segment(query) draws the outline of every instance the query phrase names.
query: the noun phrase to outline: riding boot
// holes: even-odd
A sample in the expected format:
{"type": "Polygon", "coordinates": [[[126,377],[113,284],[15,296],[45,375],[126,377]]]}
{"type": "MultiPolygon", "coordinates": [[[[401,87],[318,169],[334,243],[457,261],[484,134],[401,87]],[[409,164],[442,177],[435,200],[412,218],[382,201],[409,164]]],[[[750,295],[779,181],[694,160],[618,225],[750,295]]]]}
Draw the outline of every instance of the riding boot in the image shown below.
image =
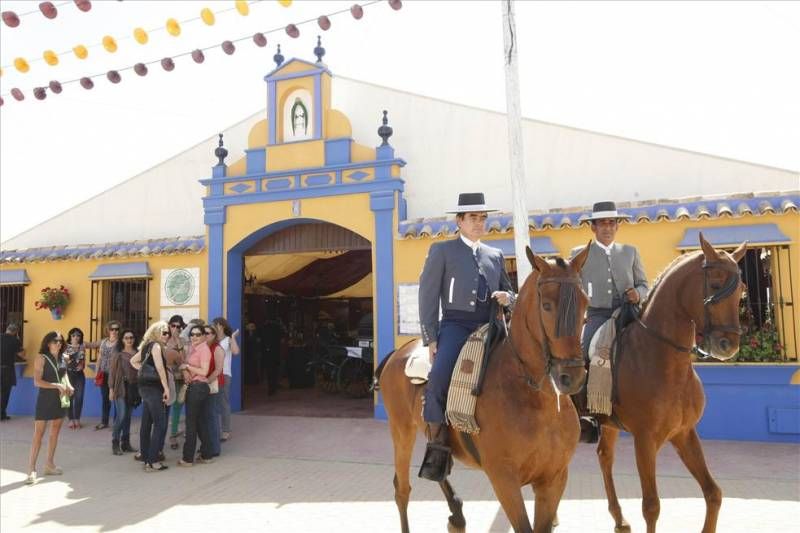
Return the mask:
{"type": "Polygon", "coordinates": [[[580,426],[580,435],[579,442],[586,443],[597,443],[600,435],[600,428],[596,418],[589,416],[582,416],[579,418],[580,426]]]}
{"type": "Polygon", "coordinates": [[[446,425],[441,423],[429,423],[427,430],[428,442],[424,458],[419,473],[419,477],[438,482],[444,481],[451,471],[452,465],[451,449],[448,445],[448,429],[446,425]]]}
{"type": "Polygon", "coordinates": [[[124,452],[135,452],[139,451],[137,449],[132,447],[130,443],[129,438],[127,439],[122,439],[121,442],[121,450],[124,452]]]}
{"type": "Polygon", "coordinates": [[[123,453],[121,449],[120,450],[120,445],[119,440],[112,440],[112,454],[115,455],[123,455],[123,453]]]}

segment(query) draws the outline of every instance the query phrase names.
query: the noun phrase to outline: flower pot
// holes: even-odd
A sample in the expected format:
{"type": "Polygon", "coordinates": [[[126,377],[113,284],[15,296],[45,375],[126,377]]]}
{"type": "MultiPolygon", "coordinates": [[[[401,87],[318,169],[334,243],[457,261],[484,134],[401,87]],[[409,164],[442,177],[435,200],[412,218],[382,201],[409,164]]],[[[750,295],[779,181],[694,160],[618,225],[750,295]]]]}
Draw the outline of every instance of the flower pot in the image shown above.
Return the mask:
{"type": "Polygon", "coordinates": [[[59,320],[62,318],[62,314],[60,309],[50,309],[51,315],[54,320],[59,320]]]}

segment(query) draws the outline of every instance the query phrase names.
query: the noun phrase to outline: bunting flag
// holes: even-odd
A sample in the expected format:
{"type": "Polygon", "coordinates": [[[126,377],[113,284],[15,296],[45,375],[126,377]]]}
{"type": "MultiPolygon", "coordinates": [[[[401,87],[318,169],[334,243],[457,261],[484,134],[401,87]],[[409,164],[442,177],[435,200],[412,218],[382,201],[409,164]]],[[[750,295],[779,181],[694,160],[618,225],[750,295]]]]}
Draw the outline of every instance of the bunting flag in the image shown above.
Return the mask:
{"type": "MultiPolygon", "coordinates": [[[[146,30],[141,27],[134,28],[132,35],[135,41],[142,45],[147,44],[149,40],[149,33],[163,30],[173,37],[177,37],[181,35],[183,24],[187,24],[199,19],[197,17],[181,21],[171,18],[167,19],[163,27],[146,30]]],[[[222,9],[216,13],[207,7],[201,10],[199,20],[210,26],[215,24],[217,15],[230,11],[235,10],[242,16],[247,16],[250,12],[250,5],[262,0],[235,0],[233,7],[222,9]]],[[[42,59],[36,58],[31,59],[30,63],[42,60],[50,66],[59,65],[58,56],[72,52],[80,59],[88,58],[88,49],[95,46],[76,45],[73,49],[56,53],[51,50],[46,50],[42,55],[42,59]],[[79,48],[80,52],[75,50],[79,48]]],[[[34,12],[29,12],[19,15],[10,11],[2,12],[2,19],[8,27],[17,27],[20,23],[20,17],[34,12]]],[[[49,18],[55,18],[57,11],[57,7],[74,2],[65,2],[55,5],[51,2],[41,2],[40,7],[41,12],[49,18]]],[[[115,53],[118,48],[116,38],[106,35],[99,44],[109,53],[115,53]]],[[[89,11],[92,3],[88,0],[75,0],[75,5],[82,11],[89,11]]],[[[16,69],[22,73],[26,73],[31,69],[27,59],[21,58],[29,67],[24,70],[16,69]]],[[[287,7],[291,5],[291,0],[278,1],[282,6],[287,7]]],[[[10,66],[5,64],[4,68],[10,66]]]]}
{"type": "MultiPolygon", "coordinates": [[[[219,45],[211,45],[204,48],[191,50],[174,56],[134,64],[134,65],[67,81],[52,80],[46,87],[34,87],[31,92],[36,100],[46,100],[48,90],[51,94],[61,94],[63,86],[77,83],[86,90],[91,90],[95,84],[94,78],[104,77],[112,84],[120,83],[123,77],[121,73],[127,70],[132,70],[139,76],[144,77],[149,73],[148,66],[159,63],[164,71],[170,72],[175,69],[175,59],[188,55],[197,65],[204,62],[206,52],[220,46],[224,54],[231,55],[236,51],[235,43],[251,39],[256,46],[264,48],[267,44],[267,34],[285,31],[292,39],[300,36],[300,26],[315,22],[325,31],[331,27],[331,18],[349,11],[357,20],[364,16],[364,8],[378,3],[382,0],[374,0],[362,4],[356,4],[349,8],[315,18],[242,37],[224,41],[219,45]]],[[[116,39],[107,35],[102,42],[103,47],[110,52],[116,51],[117,47],[116,39]]],[[[83,59],[88,58],[88,48],[83,45],[76,45],[72,50],[76,57],[83,59]]],[[[26,72],[30,68],[25,58],[16,58],[13,66],[21,72],[26,72]]],[[[49,49],[43,55],[43,59],[49,64],[58,64],[58,55],[49,49]]],[[[138,42],[147,42],[147,33],[141,28],[135,28],[134,36],[138,42]]],[[[16,87],[8,93],[17,101],[24,101],[25,96],[22,90],[16,87]]],[[[402,8],[402,0],[390,0],[386,2],[396,11],[402,8]]],[[[280,2],[287,7],[291,5],[291,1],[280,2]]],[[[0,96],[0,106],[4,105],[4,99],[0,96]]],[[[179,22],[169,19],[176,23],[179,32],[179,22]]]]}

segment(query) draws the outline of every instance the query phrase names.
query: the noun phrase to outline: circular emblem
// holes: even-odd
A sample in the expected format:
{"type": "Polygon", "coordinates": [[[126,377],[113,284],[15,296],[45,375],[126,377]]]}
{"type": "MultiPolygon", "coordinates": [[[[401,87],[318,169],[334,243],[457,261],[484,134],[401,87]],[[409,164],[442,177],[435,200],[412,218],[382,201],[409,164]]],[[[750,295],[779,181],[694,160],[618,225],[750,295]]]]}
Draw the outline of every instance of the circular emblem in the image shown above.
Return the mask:
{"type": "Polygon", "coordinates": [[[189,302],[194,294],[195,290],[195,282],[193,276],[185,269],[175,269],[167,277],[165,281],[165,289],[166,295],[170,302],[176,305],[183,305],[189,302]]]}

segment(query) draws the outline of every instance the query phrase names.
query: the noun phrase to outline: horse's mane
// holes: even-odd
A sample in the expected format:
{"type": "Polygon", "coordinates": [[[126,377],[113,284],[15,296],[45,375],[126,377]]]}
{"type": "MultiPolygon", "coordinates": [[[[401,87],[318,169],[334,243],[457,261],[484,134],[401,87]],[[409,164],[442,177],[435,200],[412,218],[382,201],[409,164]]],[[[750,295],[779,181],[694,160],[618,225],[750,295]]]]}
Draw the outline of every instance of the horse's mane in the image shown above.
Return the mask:
{"type": "Polygon", "coordinates": [[[677,268],[685,262],[702,254],[702,250],[698,250],[690,253],[680,255],[668,264],[657,276],[652,287],[648,292],[645,298],[642,302],[641,311],[643,313],[647,307],[660,284],[663,280],[672,270],[677,268]]]}

